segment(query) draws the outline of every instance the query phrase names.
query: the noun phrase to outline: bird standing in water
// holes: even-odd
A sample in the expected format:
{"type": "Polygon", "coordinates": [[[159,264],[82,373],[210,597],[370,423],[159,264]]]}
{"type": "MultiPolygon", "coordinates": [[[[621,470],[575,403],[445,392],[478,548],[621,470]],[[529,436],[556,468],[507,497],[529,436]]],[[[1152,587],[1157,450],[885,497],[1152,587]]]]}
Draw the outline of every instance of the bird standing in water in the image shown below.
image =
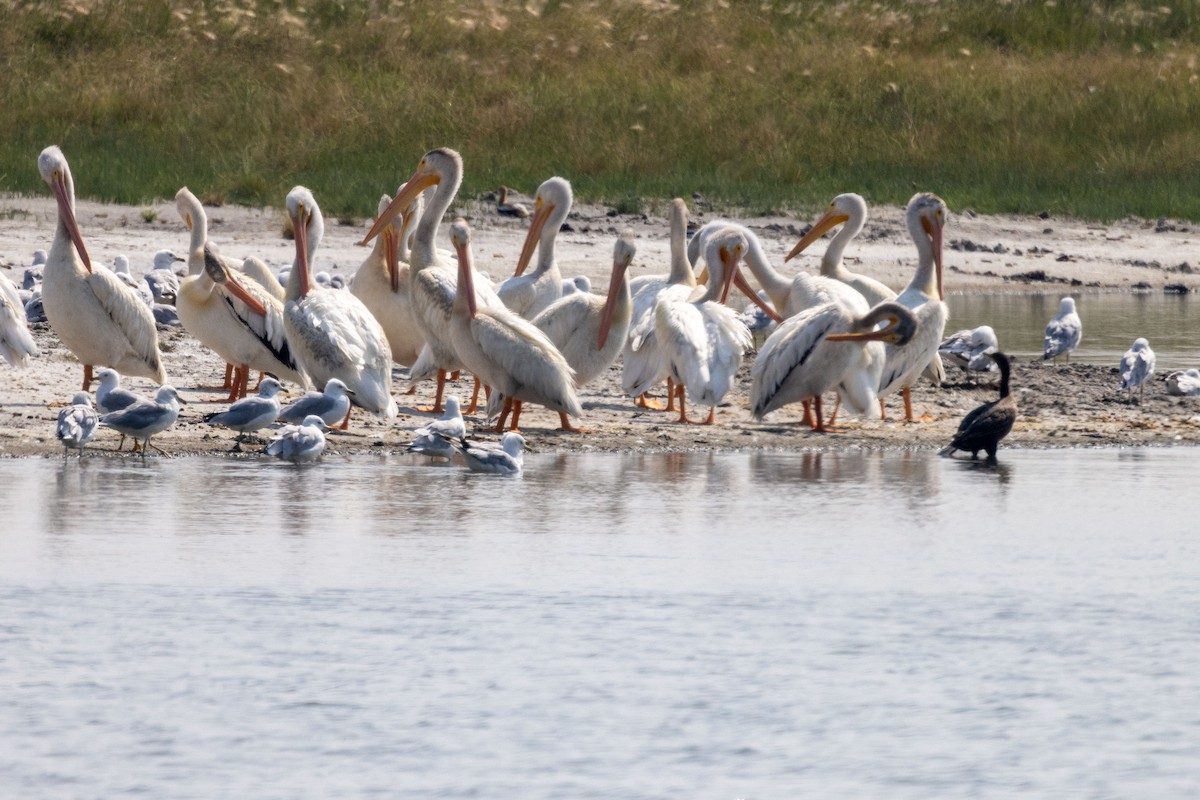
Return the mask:
{"type": "Polygon", "coordinates": [[[964,417],[952,442],[940,451],[939,455],[950,455],[955,450],[970,451],[974,459],[980,450],[986,451],[989,461],[994,461],[999,443],[1011,430],[1018,414],[1016,398],[1010,392],[1010,360],[1003,352],[990,353],[998,366],[1001,374],[999,398],[975,408],[964,417]]]}

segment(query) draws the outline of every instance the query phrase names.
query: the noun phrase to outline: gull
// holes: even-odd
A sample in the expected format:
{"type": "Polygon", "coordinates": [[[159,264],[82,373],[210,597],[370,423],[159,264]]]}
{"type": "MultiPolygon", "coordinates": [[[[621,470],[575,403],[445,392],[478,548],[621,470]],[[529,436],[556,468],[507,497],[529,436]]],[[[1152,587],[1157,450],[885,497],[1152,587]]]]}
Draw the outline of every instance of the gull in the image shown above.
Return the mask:
{"type": "Polygon", "coordinates": [[[332,425],[345,417],[350,408],[350,391],[344,382],[339,379],[334,378],[327,381],[323,392],[308,392],[301,398],[282,410],[278,417],[281,421],[294,424],[301,424],[308,415],[317,415],[328,425],[332,425]]]}
{"type": "Polygon", "coordinates": [[[154,303],[161,304],[174,305],[179,288],[179,279],[173,270],[173,263],[178,262],[184,262],[185,259],[167,248],[154,253],[153,268],[144,275],[143,279],[151,291],[154,303]]]}
{"type": "Polygon", "coordinates": [[[1120,388],[1129,389],[1131,394],[1134,387],[1138,387],[1138,398],[1141,399],[1145,381],[1155,370],[1156,357],[1146,338],[1138,338],[1133,343],[1130,349],[1123,355],[1120,365],[1120,388]]]}
{"type": "Polygon", "coordinates": [[[465,422],[460,412],[460,402],[457,396],[448,396],[445,401],[445,410],[442,417],[415,431],[413,440],[407,447],[407,451],[434,457],[450,458],[455,451],[451,441],[465,438],[466,432],[465,422]]]}
{"type": "Polygon", "coordinates": [[[1076,310],[1074,298],[1066,297],[1061,299],[1059,313],[1049,321],[1045,329],[1043,360],[1054,359],[1064,354],[1068,363],[1070,354],[1080,343],[1082,332],[1081,320],[1076,310]]]}
{"type": "MultiPolygon", "coordinates": [[[[180,412],[180,403],[186,403],[172,386],[162,385],[158,390],[153,401],[140,401],[129,406],[122,410],[106,414],[100,418],[100,425],[114,429],[123,435],[127,435],[142,443],[142,459],[151,446],[150,441],[152,436],[162,432],[174,425],[180,412]]],[[[155,446],[154,448],[164,455],[169,455],[155,446]]]]}
{"type": "Polygon", "coordinates": [[[79,450],[80,457],[82,457],[85,445],[93,439],[98,423],[98,415],[93,408],[90,395],[85,392],[78,392],[73,396],[71,405],[61,410],[57,416],[56,437],[64,446],[64,457],[68,457],[70,449],[75,448],[79,450]]]}
{"type": "Polygon", "coordinates": [[[518,433],[510,431],[504,434],[499,444],[461,439],[449,440],[452,447],[462,454],[470,471],[493,474],[512,475],[521,472],[523,465],[523,457],[526,446],[525,439],[518,433]]]}
{"type": "Polygon", "coordinates": [[[316,460],[324,451],[326,442],[324,432],[326,425],[323,419],[315,414],[306,416],[301,425],[286,425],[264,450],[269,455],[297,463],[316,460]]]}
{"type": "Polygon", "coordinates": [[[269,375],[260,382],[258,395],[240,399],[225,411],[208,414],[204,418],[205,423],[226,427],[239,433],[232,450],[240,452],[242,439],[246,433],[252,433],[266,427],[275,421],[280,415],[281,405],[277,395],[281,388],[280,382],[269,375]]]}

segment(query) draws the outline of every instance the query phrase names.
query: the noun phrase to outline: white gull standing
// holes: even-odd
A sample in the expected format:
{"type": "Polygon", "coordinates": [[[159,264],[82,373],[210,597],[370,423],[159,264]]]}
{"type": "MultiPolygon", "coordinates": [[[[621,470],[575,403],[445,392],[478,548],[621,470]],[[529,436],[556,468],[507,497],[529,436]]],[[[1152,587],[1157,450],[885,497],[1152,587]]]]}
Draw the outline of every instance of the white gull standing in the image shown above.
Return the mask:
{"type": "Polygon", "coordinates": [[[73,396],[71,405],[61,410],[57,416],[56,437],[64,446],[64,458],[69,454],[69,449],[78,449],[81,458],[84,448],[94,437],[99,420],[97,413],[92,406],[91,397],[85,392],[78,392],[73,396]]]}

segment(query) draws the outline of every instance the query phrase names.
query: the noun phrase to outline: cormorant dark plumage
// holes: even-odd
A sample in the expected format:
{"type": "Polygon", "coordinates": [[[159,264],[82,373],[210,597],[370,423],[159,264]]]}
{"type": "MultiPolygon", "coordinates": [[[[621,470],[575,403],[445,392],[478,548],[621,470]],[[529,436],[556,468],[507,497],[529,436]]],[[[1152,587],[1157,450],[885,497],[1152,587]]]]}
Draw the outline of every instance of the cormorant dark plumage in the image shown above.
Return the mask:
{"type": "Polygon", "coordinates": [[[1016,397],[1010,394],[1010,361],[1004,353],[998,352],[990,354],[999,367],[1001,375],[999,399],[976,407],[964,417],[952,442],[940,451],[940,455],[949,455],[955,450],[971,452],[974,459],[980,450],[986,451],[989,459],[994,461],[999,442],[1011,431],[1018,412],[1016,397]]]}

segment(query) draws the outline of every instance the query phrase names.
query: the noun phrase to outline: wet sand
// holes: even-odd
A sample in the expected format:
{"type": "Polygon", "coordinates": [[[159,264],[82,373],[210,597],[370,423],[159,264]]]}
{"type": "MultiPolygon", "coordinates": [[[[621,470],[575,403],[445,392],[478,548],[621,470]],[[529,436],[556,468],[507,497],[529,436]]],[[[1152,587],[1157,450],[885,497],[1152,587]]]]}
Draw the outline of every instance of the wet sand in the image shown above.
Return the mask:
{"type": "MultiPolygon", "coordinates": [[[[997,395],[995,387],[966,381],[958,369],[947,365],[947,383],[939,388],[923,383],[914,390],[914,408],[923,421],[905,424],[899,396],[888,398],[890,420],[839,420],[839,433],[816,434],[800,424],[800,407],[788,407],[757,423],[748,416],[749,367],[751,354],[712,426],[681,425],[674,414],[637,409],[620,391],[620,364],[582,391],[585,435],[558,432],[558,415],[527,405],[521,430],[538,451],[735,449],[938,448],[948,442],[964,413],[997,395]]],[[[1200,285],[1188,260],[1196,250],[1190,223],[1131,219],[1108,225],[1053,218],[977,215],[955,213],[946,227],[945,280],[953,330],[954,294],[980,291],[1072,293],[1200,285]]],[[[1011,447],[1190,444],[1200,442],[1200,399],[1171,397],[1157,374],[1146,386],[1140,402],[1119,390],[1115,366],[1018,362],[1012,380],[1022,414],[1005,445],[1011,447]]],[[[26,370],[0,367],[0,456],[62,455],[53,430],[58,407],[80,388],[82,367],[58,341],[47,324],[33,328],[41,353],[26,370]]],[[[565,277],[586,274],[598,290],[606,286],[614,238],[619,230],[633,229],[639,249],[631,275],[666,271],[669,256],[664,204],[654,212],[635,216],[613,216],[601,205],[576,208],[559,238],[557,256],[565,277]]],[[[189,400],[176,426],[154,440],[172,455],[228,452],[236,434],[203,424],[202,415],[225,408],[222,392],[202,389],[220,382],[224,363],[180,328],[159,331],[169,381],[189,400]]],[[[135,272],[145,272],[158,248],[186,251],[187,235],[170,202],[130,208],[80,201],[80,224],[92,258],[109,264],[118,253],[128,255],[135,272]]],[[[283,237],[281,209],[210,208],[210,239],[228,256],[258,255],[275,268],[291,263],[295,246],[283,237]]],[[[401,452],[414,430],[433,416],[414,409],[432,402],[433,382],[420,385],[415,395],[402,395],[405,372],[397,367],[393,380],[401,415],[389,423],[356,412],[349,431],[329,436],[328,454],[401,452]]],[[[899,290],[909,281],[916,259],[898,208],[880,207],[846,255],[849,268],[873,275],[899,290]]],[[[50,197],[0,197],[0,264],[17,283],[35,248],[49,248],[56,212],[50,197]]],[[[497,215],[490,203],[473,201],[456,210],[473,224],[477,266],[498,279],[512,273],[527,223],[497,215]]],[[[313,268],[350,277],[368,252],[357,245],[368,221],[326,219],[326,235],[313,268]]],[[[740,219],[757,231],[771,260],[778,266],[812,219],[774,218],[740,219]]],[[[103,454],[115,447],[119,435],[103,430],[89,449],[103,454]]],[[[798,268],[815,270],[824,245],[818,244],[800,258],[798,268]]],[[[154,389],[145,379],[126,378],[123,385],[150,395],[154,389]]],[[[471,384],[467,379],[449,390],[468,400],[471,384]]],[[[700,223],[716,216],[702,211],[693,216],[700,223]]],[[[247,445],[245,457],[256,457],[259,448],[247,445]]]]}

